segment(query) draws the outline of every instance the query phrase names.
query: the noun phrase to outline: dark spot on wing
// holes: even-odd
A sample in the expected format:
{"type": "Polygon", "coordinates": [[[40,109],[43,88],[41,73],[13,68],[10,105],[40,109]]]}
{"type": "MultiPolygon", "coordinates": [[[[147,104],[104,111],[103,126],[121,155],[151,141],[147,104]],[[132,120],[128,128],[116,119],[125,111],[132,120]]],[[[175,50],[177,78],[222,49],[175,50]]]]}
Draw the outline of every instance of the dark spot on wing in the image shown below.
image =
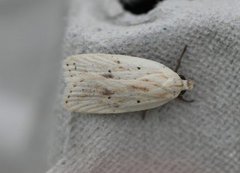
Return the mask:
{"type": "Polygon", "coordinates": [[[145,87],[142,87],[133,85],[130,87],[137,90],[141,90],[145,92],[149,91],[149,89],[145,87]]]}
{"type": "Polygon", "coordinates": [[[125,68],[121,66],[118,66],[120,67],[118,68],[123,70],[125,68]]]}
{"type": "Polygon", "coordinates": [[[89,94],[85,94],[80,96],[78,97],[89,97],[89,94]]]}
{"type": "Polygon", "coordinates": [[[114,105],[113,103],[113,107],[117,108],[121,107],[119,105],[115,103],[114,105]]]}
{"type": "Polygon", "coordinates": [[[137,67],[138,70],[142,69],[140,68],[142,67],[137,67]]]}
{"type": "Polygon", "coordinates": [[[144,81],[148,82],[150,80],[146,79],[141,80],[144,81]]]}
{"type": "Polygon", "coordinates": [[[137,103],[140,103],[142,101],[138,100],[137,99],[137,103]]]}
{"type": "Polygon", "coordinates": [[[109,73],[111,73],[111,70],[108,70],[109,73]]]}
{"type": "Polygon", "coordinates": [[[115,77],[111,74],[102,74],[103,77],[108,78],[112,78],[115,77]]]}
{"type": "Polygon", "coordinates": [[[104,88],[103,92],[101,93],[104,95],[110,95],[114,94],[114,92],[108,89],[104,88]]]}
{"type": "Polygon", "coordinates": [[[118,60],[113,61],[118,64],[120,64],[120,61],[118,60]]]}

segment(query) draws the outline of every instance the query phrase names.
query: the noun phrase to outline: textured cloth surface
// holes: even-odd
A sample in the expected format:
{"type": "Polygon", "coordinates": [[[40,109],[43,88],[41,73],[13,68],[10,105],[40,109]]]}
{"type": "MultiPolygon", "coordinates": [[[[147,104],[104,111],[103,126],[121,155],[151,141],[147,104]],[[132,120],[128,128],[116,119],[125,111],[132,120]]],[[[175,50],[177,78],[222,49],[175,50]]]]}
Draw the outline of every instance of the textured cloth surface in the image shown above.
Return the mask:
{"type": "Polygon", "coordinates": [[[141,172],[158,173],[240,173],[240,167],[240,43],[240,0],[203,0],[199,1],[179,0],[166,0],[160,3],[147,14],[137,15],[124,11],[118,1],[112,0],[73,0],[65,37],[64,56],[85,53],[103,53],[122,54],[136,56],[154,60],[164,64],[173,69],[184,45],[188,45],[188,49],[183,59],[179,73],[189,79],[193,79],[196,83],[193,91],[187,93],[185,97],[195,99],[194,103],[186,103],[176,99],[161,107],[148,111],[145,121],[141,119],[141,112],[113,115],[85,115],[67,112],[62,106],[62,96],[65,85],[62,77],[56,111],[58,119],[51,155],[52,167],[47,173],[137,173],[141,172]]]}

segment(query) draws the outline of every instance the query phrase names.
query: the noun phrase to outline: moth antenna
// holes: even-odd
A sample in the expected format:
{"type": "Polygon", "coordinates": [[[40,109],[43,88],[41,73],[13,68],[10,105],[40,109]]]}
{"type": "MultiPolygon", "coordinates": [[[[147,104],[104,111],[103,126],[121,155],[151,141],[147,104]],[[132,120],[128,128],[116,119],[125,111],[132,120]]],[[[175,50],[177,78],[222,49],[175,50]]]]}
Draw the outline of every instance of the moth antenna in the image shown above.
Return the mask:
{"type": "Polygon", "coordinates": [[[177,64],[174,71],[177,73],[180,67],[181,62],[184,55],[187,49],[187,45],[185,45],[185,46],[178,60],[177,59],[177,64]]]}

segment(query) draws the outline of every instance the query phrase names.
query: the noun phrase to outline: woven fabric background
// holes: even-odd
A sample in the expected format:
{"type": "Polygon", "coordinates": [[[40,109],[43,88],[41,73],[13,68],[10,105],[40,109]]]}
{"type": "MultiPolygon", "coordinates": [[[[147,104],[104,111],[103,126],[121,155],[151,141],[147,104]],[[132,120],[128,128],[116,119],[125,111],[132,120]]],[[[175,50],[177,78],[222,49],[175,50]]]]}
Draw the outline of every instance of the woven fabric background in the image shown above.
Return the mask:
{"type": "Polygon", "coordinates": [[[179,73],[184,74],[186,78],[192,79],[196,82],[194,90],[186,94],[186,98],[192,98],[196,101],[192,103],[186,103],[179,100],[174,100],[163,106],[149,111],[144,122],[141,118],[141,112],[113,115],[85,115],[67,112],[62,106],[62,96],[65,85],[62,77],[60,90],[55,113],[57,118],[55,135],[50,156],[52,167],[47,173],[144,173],[240,173],[240,9],[240,0],[166,0],[160,3],[147,14],[139,15],[134,15],[124,10],[117,0],[73,0],[71,6],[65,37],[64,52],[65,57],[73,54],[90,53],[101,53],[122,54],[136,56],[154,60],[164,64],[173,69],[184,45],[188,45],[188,49],[183,59],[179,73]]]}

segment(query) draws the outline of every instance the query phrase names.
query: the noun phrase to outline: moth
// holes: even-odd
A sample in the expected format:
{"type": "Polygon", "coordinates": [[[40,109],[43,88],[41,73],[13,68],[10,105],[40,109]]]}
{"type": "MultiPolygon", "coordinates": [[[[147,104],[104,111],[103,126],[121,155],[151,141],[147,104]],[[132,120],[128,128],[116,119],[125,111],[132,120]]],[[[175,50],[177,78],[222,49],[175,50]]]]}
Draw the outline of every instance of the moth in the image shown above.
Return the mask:
{"type": "Polygon", "coordinates": [[[67,58],[66,59],[63,66],[66,85],[64,96],[64,107],[71,112],[75,112],[101,114],[132,112],[151,109],[162,105],[178,97],[182,98],[182,94],[187,90],[191,90],[193,87],[193,80],[188,80],[176,73],[180,65],[181,60],[187,47],[185,47],[183,52],[178,60],[177,68],[174,71],[162,64],[151,60],[135,57],[122,55],[108,54],[86,54],[74,55],[67,58]]]}

